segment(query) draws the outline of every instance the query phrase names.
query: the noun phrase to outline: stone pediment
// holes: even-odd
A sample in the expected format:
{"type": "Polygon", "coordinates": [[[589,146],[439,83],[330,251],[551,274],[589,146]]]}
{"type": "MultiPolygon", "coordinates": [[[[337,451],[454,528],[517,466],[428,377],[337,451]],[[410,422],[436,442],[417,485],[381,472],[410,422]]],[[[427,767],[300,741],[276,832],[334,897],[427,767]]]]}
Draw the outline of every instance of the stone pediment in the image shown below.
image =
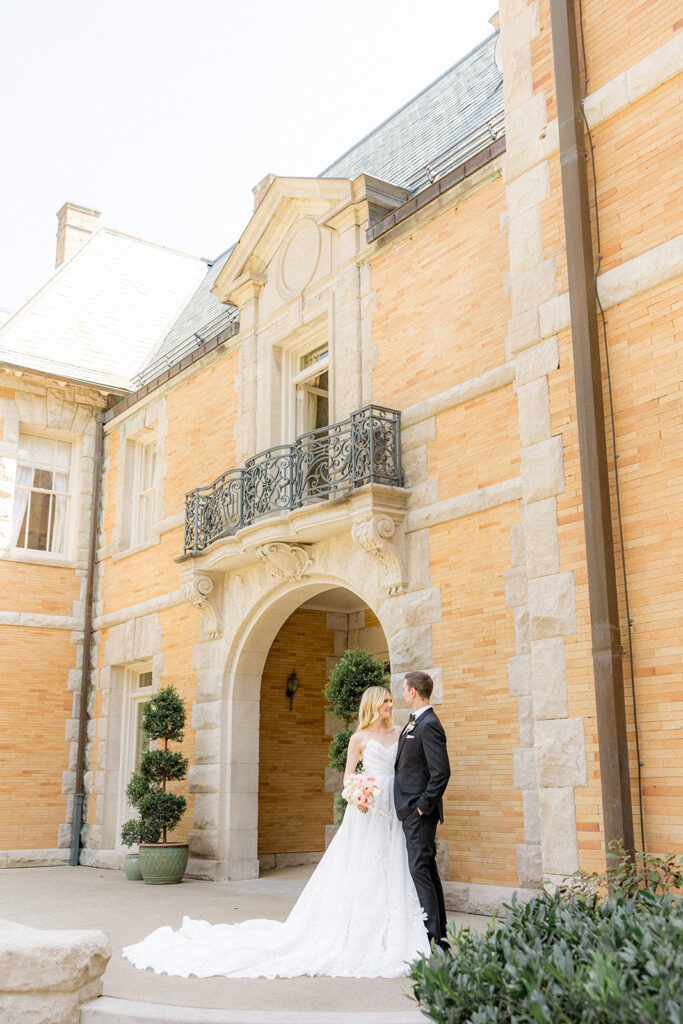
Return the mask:
{"type": "Polygon", "coordinates": [[[388,212],[406,200],[408,194],[405,190],[366,175],[353,180],[325,178],[274,178],[218,277],[213,290],[222,302],[233,304],[239,308],[268,282],[275,286],[282,302],[299,296],[315,277],[332,271],[330,246],[326,234],[368,222],[379,211],[388,212]]]}

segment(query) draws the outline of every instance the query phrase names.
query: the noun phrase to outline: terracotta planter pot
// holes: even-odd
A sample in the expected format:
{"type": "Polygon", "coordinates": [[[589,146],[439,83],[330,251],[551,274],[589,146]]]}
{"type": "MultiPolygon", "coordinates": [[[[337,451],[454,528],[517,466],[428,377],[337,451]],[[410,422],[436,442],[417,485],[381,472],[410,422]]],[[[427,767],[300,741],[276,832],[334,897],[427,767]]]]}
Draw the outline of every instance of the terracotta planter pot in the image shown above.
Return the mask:
{"type": "Polygon", "coordinates": [[[186,868],[189,854],[189,847],[187,843],[172,843],[140,844],[139,851],[140,868],[144,882],[148,884],[172,884],[181,882],[186,868]]]}

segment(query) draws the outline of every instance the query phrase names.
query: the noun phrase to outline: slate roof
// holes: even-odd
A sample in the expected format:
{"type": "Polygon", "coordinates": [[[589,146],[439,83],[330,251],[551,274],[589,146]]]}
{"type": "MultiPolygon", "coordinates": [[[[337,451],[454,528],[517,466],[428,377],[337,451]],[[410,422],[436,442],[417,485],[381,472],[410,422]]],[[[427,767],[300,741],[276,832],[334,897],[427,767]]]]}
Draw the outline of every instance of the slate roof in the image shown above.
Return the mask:
{"type": "Polygon", "coordinates": [[[130,390],[132,379],[171,324],[175,322],[206,273],[206,263],[198,258],[100,227],[49,279],[45,285],[0,328],[0,361],[122,391],[130,390]]]}
{"type": "Polygon", "coordinates": [[[498,34],[494,33],[320,173],[321,177],[355,178],[362,173],[367,173],[415,193],[489,143],[503,131],[502,73],[495,63],[494,54],[498,34]]]}
{"type": "Polygon", "coordinates": [[[230,247],[212,262],[194,294],[159,346],[135,377],[134,386],[138,388],[151,380],[202,342],[212,339],[238,318],[238,310],[234,306],[223,304],[211,290],[233,247],[230,247]]]}

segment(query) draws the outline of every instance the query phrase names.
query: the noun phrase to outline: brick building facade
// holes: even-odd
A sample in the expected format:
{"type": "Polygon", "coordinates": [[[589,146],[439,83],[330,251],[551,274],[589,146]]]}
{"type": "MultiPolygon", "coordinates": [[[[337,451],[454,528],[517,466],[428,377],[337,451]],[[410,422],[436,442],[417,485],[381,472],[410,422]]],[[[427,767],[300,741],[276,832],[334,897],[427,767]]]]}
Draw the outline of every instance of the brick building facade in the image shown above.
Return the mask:
{"type": "MultiPolygon", "coordinates": [[[[119,866],[125,783],[136,756],[138,706],[158,685],[176,684],[192,715],[183,749],[191,760],[187,812],[178,833],[191,841],[190,873],[206,878],[253,877],[262,863],[321,851],[338,781],[325,767],[331,723],[321,693],[329,669],[346,647],[363,646],[390,659],[394,691],[409,668],[432,671],[454,770],[445,801],[452,906],[492,908],[512,891],[604,865],[606,841],[632,820],[636,847],[660,852],[683,845],[681,518],[680,175],[681,36],[673,2],[620,5],[613,0],[584,0],[576,47],[587,67],[566,64],[564,2],[502,0],[495,34],[316,179],[268,177],[255,191],[255,212],[237,244],[211,264],[126,239],[125,265],[147,291],[145,337],[130,302],[114,364],[106,319],[111,286],[97,306],[104,355],[84,347],[78,371],[55,344],[63,311],[47,286],[0,329],[2,445],[2,559],[3,742],[1,864],[67,860],[78,784],[80,708],[86,707],[81,864],[119,866]],[[573,200],[570,89],[589,84],[583,107],[595,161],[584,161],[593,238],[574,241],[581,214],[573,200]],[[616,610],[605,636],[598,612],[593,464],[609,501],[601,526],[616,610]],[[102,443],[87,700],[81,701],[93,474],[101,413],[102,443]],[[583,316],[600,361],[603,443],[590,435],[580,343],[583,316]],[[577,283],[577,252],[594,267],[606,328],[577,283]],[[293,668],[301,681],[291,712],[283,690],[293,668]],[[60,458],[70,466],[68,487],[60,492],[60,458]]],[[[74,224],[95,230],[58,270],[65,288],[100,279],[126,295],[120,237],[96,228],[97,213],[74,208],[74,224]]]]}

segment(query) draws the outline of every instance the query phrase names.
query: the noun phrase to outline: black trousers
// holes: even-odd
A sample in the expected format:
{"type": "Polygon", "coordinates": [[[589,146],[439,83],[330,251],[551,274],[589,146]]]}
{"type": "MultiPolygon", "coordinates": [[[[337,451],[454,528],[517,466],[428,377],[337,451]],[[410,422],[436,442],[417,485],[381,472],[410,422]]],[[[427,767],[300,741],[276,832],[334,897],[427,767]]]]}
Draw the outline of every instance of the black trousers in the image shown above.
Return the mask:
{"type": "Polygon", "coordinates": [[[446,913],[443,891],[436,864],[436,853],[435,840],[438,821],[438,813],[430,815],[420,815],[415,808],[402,823],[406,841],[409,866],[420,903],[427,917],[425,922],[429,938],[438,942],[446,936],[446,913]]]}

